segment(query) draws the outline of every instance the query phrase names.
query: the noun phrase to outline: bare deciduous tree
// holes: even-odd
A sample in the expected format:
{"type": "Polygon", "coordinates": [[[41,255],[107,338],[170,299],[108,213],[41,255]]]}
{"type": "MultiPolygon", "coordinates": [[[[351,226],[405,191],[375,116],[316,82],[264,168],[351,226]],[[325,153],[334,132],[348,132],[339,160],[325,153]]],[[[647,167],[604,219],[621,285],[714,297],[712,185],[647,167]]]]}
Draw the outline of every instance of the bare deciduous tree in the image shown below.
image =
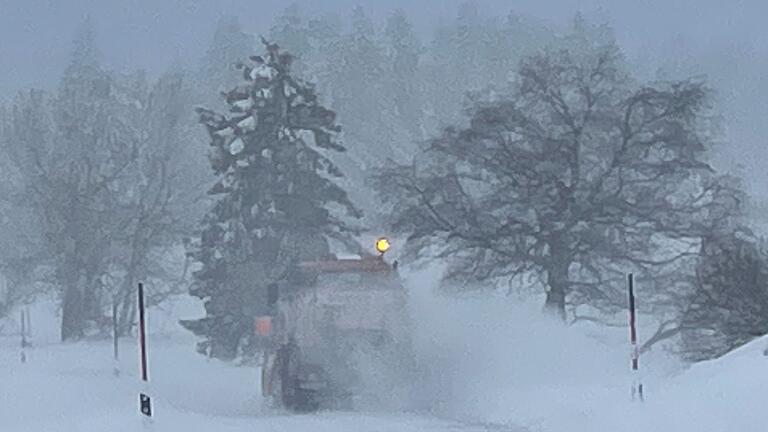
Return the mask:
{"type": "Polygon", "coordinates": [[[469,128],[448,130],[432,140],[425,154],[409,166],[396,166],[379,178],[379,187],[394,206],[394,227],[408,234],[409,248],[415,255],[450,260],[450,278],[482,280],[511,279],[530,274],[539,275],[546,289],[546,307],[564,319],[567,305],[588,305],[615,310],[626,303],[624,291],[615,289],[627,271],[640,271],[670,264],[697,253],[698,240],[715,225],[727,222],[738,206],[740,194],[733,184],[716,175],[705,159],[710,139],[707,126],[708,90],[702,83],[689,81],[637,86],[623,70],[620,53],[613,44],[546,51],[522,61],[513,90],[508,95],[480,103],[472,109],[469,128]]]}
{"type": "Polygon", "coordinates": [[[755,338],[768,333],[768,257],[765,245],[743,234],[732,235],[709,235],[702,244],[701,259],[697,267],[695,288],[685,299],[685,305],[678,327],[681,337],[680,352],[687,360],[700,361],[717,357],[755,338]]]}
{"type": "MultiPolygon", "coordinates": [[[[46,263],[55,268],[54,283],[61,288],[62,340],[75,340],[84,337],[93,326],[96,333],[110,327],[108,315],[114,300],[119,304],[119,331],[124,334],[130,329],[133,321],[135,284],[141,280],[151,283],[168,280],[164,260],[171,248],[176,255],[183,256],[180,238],[190,228],[186,223],[196,206],[180,195],[196,193],[188,164],[183,160],[185,142],[178,126],[186,105],[182,99],[182,78],[176,74],[168,74],[150,89],[142,73],[126,76],[103,70],[93,58],[91,33],[87,30],[76,40],[73,61],[65,72],[58,94],[54,98],[39,90],[19,94],[3,132],[3,148],[18,183],[18,195],[34,217],[37,230],[42,235],[44,256],[38,264],[46,263]]],[[[169,294],[169,289],[153,289],[155,302],[169,294]]]]}

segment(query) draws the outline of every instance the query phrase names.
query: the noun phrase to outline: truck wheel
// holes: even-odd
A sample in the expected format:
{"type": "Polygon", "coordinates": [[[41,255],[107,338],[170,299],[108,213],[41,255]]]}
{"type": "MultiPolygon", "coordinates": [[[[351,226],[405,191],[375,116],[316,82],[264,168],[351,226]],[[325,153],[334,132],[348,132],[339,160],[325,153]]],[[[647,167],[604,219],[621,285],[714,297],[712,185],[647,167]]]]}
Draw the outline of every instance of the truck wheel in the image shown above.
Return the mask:
{"type": "Polygon", "coordinates": [[[298,348],[295,344],[287,343],[279,348],[276,354],[274,366],[272,375],[277,379],[273,383],[273,391],[279,389],[279,401],[284,408],[293,411],[312,411],[317,409],[316,397],[313,391],[303,388],[301,380],[302,365],[298,348]]]}
{"type": "Polygon", "coordinates": [[[265,354],[261,370],[261,387],[262,397],[269,398],[274,396],[274,389],[276,356],[271,353],[269,354],[265,354]]]}

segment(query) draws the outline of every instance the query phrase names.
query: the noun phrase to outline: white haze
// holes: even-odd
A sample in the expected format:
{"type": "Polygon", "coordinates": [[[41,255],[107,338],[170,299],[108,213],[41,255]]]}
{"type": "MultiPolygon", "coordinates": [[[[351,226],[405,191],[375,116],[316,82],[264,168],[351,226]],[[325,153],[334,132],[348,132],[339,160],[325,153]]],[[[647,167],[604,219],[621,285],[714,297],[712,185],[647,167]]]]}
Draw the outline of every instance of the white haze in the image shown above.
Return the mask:
{"type": "MultiPolygon", "coordinates": [[[[423,366],[417,393],[421,407],[443,416],[507,423],[553,425],[560,419],[578,415],[585,407],[602,405],[617,400],[629,401],[632,376],[629,370],[629,350],[627,342],[619,338],[627,334],[625,329],[615,332],[599,330],[597,336],[589,336],[590,329],[580,327],[567,327],[541,313],[540,303],[523,303],[501,296],[464,296],[460,298],[440,295],[436,280],[439,270],[431,269],[411,275],[409,282],[415,327],[415,340],[418,362],[423,366]]],[[[675,363],[662,355],[654,358],[651,365],[654,375],[666,370],[675,363]]]]}
{"type": "MultiPolygon", "coordinates": [[[[762,18],[768,9],[764,1],[754,0],[734,2],[710,0],[616,0],[568,0],[538,1],[475,0],[480,12],[487,17],[504,17],[511,11],[548,23],[555,29],[563,27],[578,11],[590,20],[611,25],[622,48],[643,77],[652,77],[661,69],[674,76],[702,75],[707,77],[719,94],[718,109],[725,118],[725,138],[728,143],[720,151],[718,164],[728,169],[739,169],[756,200],[762,203],[768,196],[765,186],[768,174],[762,167],[768,160],[768,147],[764,143],[768,128],[763,120],[768,114],[768,104],[762,96],[767,90],[763,78],[768,65],[768,34],[762,18]]],[[[47,88],[56,82],[69,59],[71,37],[85,15],[94,18],[99,36],[98,42],[107,68],[126,70],[145,69],[155,76],[174,64],[195,69],[199,64],[202,47],[207,47],[218,18],[238,14],[245,30],[253,34],[267,34],[276,17],[292,2],[281,0],[225,0],[216,2],[171,0],[80,0],[63,2],[52,0],[0,0],[0,102],[10,99],[17,91],[31,86],[47,88]]],[[[452,21],[462,0],[384,1],[333,0],[320,2],[305,0],[296,2],[308,16],[331,13],[347,18],[355,5],[363,5],[381,29],[385,18],[396,8],[404,8],[425,43],[431,39],[435,26],[452,21]]],[[[762,220],[762,211],[753,215],[762,220]]]]}
{"type": "MultiPolygon", "coordinates": [[[[758,406],[765,398],[754,393],[760,384],[749,377],[765,364],[762,352],[767,339],[760,339],[718,360],[702,363],[689,369],[672,355],[659,348],[642,355],[640,373],[631,372],[627,327],[609,328],[590,325],[567,326],[542,314],[540,302],[524,302],[513,297],[484,295],[455,297],[440,294],[438,266],[406,274],[415,326],[414,342],[419,373],[414,381],[413,398],[406,410],[481,426],[486,430],[588,432],[656,432],[671,431],[724,432],[730,430],[752,430],[761,423],[758,406]],[[631,386],[638,381],[644,383],[647,400],[642,405],[631,399],[631,386]]],[[[649,335],[640,326],[640,340],[649,335]]]]}
{"type": "MultiPolygon", "coordinates": [[[[632,381],[625,328],[565,327],[542,316],[538,305],[525,305],[509,298],[452,298],[440,295],[436,289],[439,270],[433,268],[406,275],[414,318],[416,355],[421,371],[413,380],[416,398],[397,408],[386,401],[357,412],[339,411],[297,416],[269,410],[258,397],[258,369],[210,361],[193,352],[194,338],[177,325],[177,319],[199,315],[201,306],[186,296],[150,311],[150,391],[155,398],[156,419],[155,430],[169,432],[217,431],[242,432],[257,430],[293,432],[311,430],[340,432],[409,431],[608,432],[696,432],[759,431],[764,423],[761,407],[768,401],[762,394],[768,382],[764,373],[766,339],[760,339],[719,360],[703,363],[683,372],[662,351],[643,356],[641,364],[647,397],[645,404],[631,403],[629,390],[632,381]]],[[[142,430],[135,406],[139,384],[134,341],[122,341],[121,378],[112,377],[111,343],[105,342],[71,345],[56,344],[56,320],[42,317],[54,316],[56,307],[46,302],[33,307],[35,346],[26,365],[19,364],[16,321],[3,320],[0,336],[0,430],[12,432],[117,432],[142,430]]]]}
{"type": "MultiPolygon", "coordinates": [[[[201,317],[201,307],[191,296],[150,311],[152,384],[158,403],[158,432],[282,430],[375,431],[458,430],[430,419],[441,418],[486,425],[507,425],[511,430],[581,432],[713,432],[765,430],[765,358],[760,354],[766,340],[759,340],[726,358],[685,369],[659,348],[641,359],[641,375],[649,398],[645,405],[631,404],[628,336],[626,328],[566,327],[541,314],[541,302],[492,295],[451,297],[438,294],[440,267],[405,273],[411,298],[417,375],[400,376],[392,371],[372,371],[371,390],[384,392],[367,409],[378,414],[332,413],[290,417],[264,408],[259,397],[258,369],[208,361],[194,351],[194,337],[177,325],[179,319],[201,317]],[[414,385],[409,398],[390,392],[392,380],[408,380],[414,385]]],[[[768,66],[768,32],[762,21],[768,7],[761,2],[560,0],[555,2],[490,0],[477,2],[484,16],[504,16],[511,10],[546,21],[559,29],[579,10],[592,20],[608,22],[641,78],[653,79],[659,73],[706,76],[717,91],[717,110],[724,115],[724,145],[718,149],[718,167],[739,170],[756,202],[766,198],[768,149],[763,140],[768,135],[765,72],[768,66]]],[[[173,64],[196,68],[220,15],[238,14],[247,32],[264,35],[288,2],[275,0],[231,0],[216,2],[169,0],[100,1],[0,0],[0,103],[27,86],[53,88],[68,60],[73,31],[86,13],[94,17],[106,66],[126,70],[144,68],[155,76],[173,64]]],[[[134,341],[124,340],[121,379],[112,378],[111,346],[107,343],[60,345],[58,309],[46,302],[32,308],[34,345],[28,365],[18,363],[17,312],[0,322],[0,432],[112,432],[141,430],[135,413],[137,380],[134,341]]],[[[307,0],[301,3],[306,14],[334,12],[346,17],[353,6],[362,2],[379,26],[394,8],[404,8],[427,44],[435,25],[453,20],[459,0],[364,2],[341,0],[320,3],[307,0]]],[[[641,324],[640,340],[648,335],[641,324]]]]}

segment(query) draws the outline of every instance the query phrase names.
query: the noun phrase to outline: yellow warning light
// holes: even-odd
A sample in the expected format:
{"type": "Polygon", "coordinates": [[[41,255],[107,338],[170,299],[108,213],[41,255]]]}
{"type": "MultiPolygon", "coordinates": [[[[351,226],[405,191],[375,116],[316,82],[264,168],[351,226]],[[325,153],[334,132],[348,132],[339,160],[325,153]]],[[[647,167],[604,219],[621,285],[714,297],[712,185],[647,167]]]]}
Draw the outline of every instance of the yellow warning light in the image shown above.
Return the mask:
{"type": "Polygon", "coordinates": [[[375,243],[375,247],[378,252],[383,255],[390,247],[390,244],[387,238],[382,237],[378,239],[377,239],[375,243]]]}

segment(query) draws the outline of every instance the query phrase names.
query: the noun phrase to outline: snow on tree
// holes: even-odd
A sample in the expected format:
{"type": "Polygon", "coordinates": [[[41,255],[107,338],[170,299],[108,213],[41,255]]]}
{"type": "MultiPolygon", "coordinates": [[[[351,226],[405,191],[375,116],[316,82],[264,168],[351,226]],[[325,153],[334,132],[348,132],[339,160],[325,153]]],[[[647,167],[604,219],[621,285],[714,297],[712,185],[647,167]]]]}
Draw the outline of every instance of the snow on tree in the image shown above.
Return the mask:
{"type": "Polygon", "coordinates": [[[181,123],[185,111],[183,77],[179,71],[162,75],[155,84],[150,86],[142,74],[123,77],[116,82],[114,92],[124,102],[118,105],[119,115],[130,129],[136,146],[135,159],[111,185],[119,215],[118,219],[122,229],[111,238],[116,246],[111,267],[112,291],[118,307],[118,333],[124,336],[133,326],[136,308],[135,293],[136,285],[140,280],[147,285],[151,294],[148,298],[149,306],[162,301],[179,288],[174,281],[178,276],[168,262],[170,257],[175,255],[183,260],[184,253],[181,249],[181,238],[189,233],[189,223],[184,223],[188,213],[195,214],[190,187],[194,185],[193,173],[189,171],[186,158],[180,157],[186,144],[181,123]]]}
{"type": "MultiPolygon", "coordinates": [[[[0,241],[14,247],[3,248],[0,252],[0,319],[6,316],[19,304],[30,301],[41,289],[40,285],[35,283],[35,269],[49,258],[43,234],[39,231],[35,212],[24,184],[24,173],[20,172],[13,159],[7,152],[3,151],[0,155],[0,170],[4,175],[4,180],[0,188],[0,222],[0,241]]],[[[49,124],[41,111],[30,112],[24,127],[32,140],[39,142],[45,137],[49,124]]],[[[0,107],[0,149],[6,149],[19,144],[12,140],[16,112],[8,113],[0,107]]]]}
{"type": "Polygon", "coordinates": [[[110,327],[108,316],[115,300],[119,305],[119,326],[121,334],[127,332],[133,323],[135,282],[141,279],[153,287],[150,302],[161,301],[169,291],[154,288],[151,283],[163,279],[159,286],[168,286],[162,267],[166,264],[158,257],[161,248],[179,244],[178,215],[190,208],[177,201],[180,184],[191,183],[179,174],[182,164],[171,166],[174,147],[181,144],[177,123],[183,110],[181,98],[181,76],[167,75],[151,87],[142,73],[126,75],[109,72],[100,66],[96,54],[92,27],[87,22],[77,35],[71,63],[65,71],[58,93],[54,96],[35,90],[21,93],[16,98],[10,118],[3,130],[2,151],[12,169],[10,176],[25,202],[13,202],[15,214],[29,214],[42,244],[30,261],[31,270],[8,276],[17,280],[29,279],[36,266],[53,268],[45,275],[36,275],[36,282],[48,282],[61,290],[62,340],[74,340],[104,332],[110,327]]]}
{"type": "Polygon", "coordinates": [[[79,339],[86,335],[88,328],[102,319],[104,312],[102,307],[107,291],[104,276],[107,271],[110,241],[118,228],[109,209],[114,209],[110,185],[134,159],[136,148],[132,131],[121,116],[116,115],[119,102],[115,97],[115,80],[98,63],[92,26],[86,22],[75,41],[75,48],[72,61],[66,70],[53,106],[56,135],[44,154],[40,149],[27,149],[33,156],[42,159],[35,162],[37,174],[47,179],[40,184],[40,207],[46,214],[48,237],[53,240],[52,248],[57,255],[57,278],[63,286],[62,303],[62,340],[79,339]]]}
{"type": "Polygon", "coordinates": [[[205,339],[199,346],[200,351],[217,358],[233,359],[247,346],[254,317],[266,312],[266,288],[270,283],[289,281],[296,260],[321,258],[330,255],[329,239],[349,242],[353,232],[342,210],[352,219],[360,216],[341,187],[334,182],[342,175],[330,158],[329,153],[346,151],[334,138],[341,128],[335,123],[335,113],[321,105],[312,86],[293,77],[290,69],[292,58],[275,44],[264,42],[267,55],[251,57],[252,65],[241,67],[245,83],[224,94],[230,113],[225,115],[201,108],[198,113],[210,136],[210,163],[219,180],[208,192],[218,199],[204,219],[198,250],[193,253],[203,266],[196,274],[191,294],[205,300],[206,317],[196,320],[184,321],[183,325],[205,339]]]}
{"type": "Polygon", "coordinates": [[[113,196],[110,189],[114,181],[135,158],[131,129],[116,110],[120,104],[113,92],[115,85],[114,78],[100,67],[95,47],[92,23],[87,21],[78,30],[70,63],[66,69],[56,96],[50,97],[41,91],[22,92],[16,99],[10,125],[5,134],[6,144],[3,149],[13,163],[45,242],[46,255],[55,270],[53,277],[61,292],[62,312],[61,334],[62,340],[75,340],[86,336],[89,330],[103,320],[103,303],[108,294],[104,278],[107,271],[112,236],[119,230],[115,217],[113,196]]]}

